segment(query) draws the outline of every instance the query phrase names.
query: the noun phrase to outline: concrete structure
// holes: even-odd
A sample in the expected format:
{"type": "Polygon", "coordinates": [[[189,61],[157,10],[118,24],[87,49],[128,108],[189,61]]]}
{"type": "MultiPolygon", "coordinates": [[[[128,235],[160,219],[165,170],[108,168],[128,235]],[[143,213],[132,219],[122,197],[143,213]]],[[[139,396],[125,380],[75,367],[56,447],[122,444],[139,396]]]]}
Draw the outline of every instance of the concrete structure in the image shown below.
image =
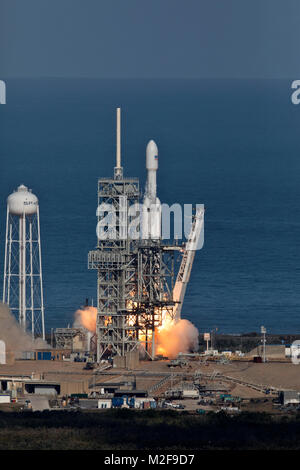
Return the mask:
{"type": "Polygon", "coordinates": [[[6,364],[6,345],[4,341],[2,340],[0,340],[0,364],[6,364]]]}
{"type": "Polygon", "coordinates": [[[120,369],[122,369],[126,367],[126,357],[124,356],[120,356],[116,355],[113,360],[113,367],[120,369]]]}
{"type": "Polygon", "coordinates": [[[73,380],[64,378],[64,379],[59,381],[60,387],[60,395],[63,396],[69,396],[73,394],[85,394],[89,393],[89,381],[87,380],[73,380]]]}
{"type": "Polygon", "coordinates": [[[31,396],[29,400],[27,402],[27,407],[33,411],[41,411],[50,410],[49,401],[50,400],[46,397],[40,396],[31,396]]]}
{"type": "Polygon", "coordinates": [[[21,185],[7,198],[7,210],[3,290],[3,303],[6,303],[16,317],[23,330],[30,332],[33,338],[39,336],[45,340],[43,287],[41,253],[39,210],[38,198],[25,185],[21,185]]]}
{"type": "Polygon", "coordinates": [[[136,348],[136,350],[133,350],[126,353],[125,356],[115,356],[113,360],[113,367],[118,368],[124,368],[128,369],[133,370],[137,368],[139,364],[139,352],[136,348]]]}
{"type": "Polygon", "coordinates": [[[126,368],[130,370],[133,370],[137,368],[139,364],[139,352],[138,350],[134,350],[127,353],[125,357],[126,357],[126,368]]]}
{"type": "Polygon", "coordinates": [[[45,386],[45,387],[37,385],[34,390],[34,394],[39,395],[45,395],[55,397],[57,396],[57,391],[54,385],[52,387],[49,385],[45,386]]]}
{"type": "MultiPolygon", "coordinates": [[[[285,345],[267,345],[266,343],[265,347],[265,351],[266,359],[283,359],[286,357],[285,350],[285,345]]],[[[248,353],[247,354],[248,357],[261,356],[262,358],[263,354],[263,345],[258,345],[257,347],[252,350],[248,353]]]]}

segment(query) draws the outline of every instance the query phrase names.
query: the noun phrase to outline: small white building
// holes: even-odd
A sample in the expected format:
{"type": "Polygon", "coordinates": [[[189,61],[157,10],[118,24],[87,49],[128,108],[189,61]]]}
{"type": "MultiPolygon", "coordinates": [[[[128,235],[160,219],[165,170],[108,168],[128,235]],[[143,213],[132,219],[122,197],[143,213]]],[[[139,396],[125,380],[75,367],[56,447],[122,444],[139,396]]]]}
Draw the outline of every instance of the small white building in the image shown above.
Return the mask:
{"type": "Polygon", "coordinates": [[[204,350],[204,355],[209,356],[218,356],[219,354],[218,350],[209,349],[205,351],[204,350]]]}
{"type": "Polygon", "coordinates": [[[244,356],[244,353],[240,350],[236,350],[235,353],[236,356],[240,356],[240,357],[244,356]]]}
{"type": "Polygon", "coordinates": [[[98,401],[98,409],[108,409],[112,407],[112,400],[109,398],[99,398],[98,401]]]}
{"type": "Polygon", "coordinates": [[[285,357],[291,357],[291,347],[289,346],[285,346],[285,357]]]}
{"type": "Polygon", "coordinates": [[[8,394],[0,394],[0,404],[6,403],[10,403],[11,399],[10,395],[8,394]]]}
{"type": "Polygon", "coordinates": [[[185,389],[181,391],[182,395],[182,398],[186,398],[197,399],[199,398],[199,394],[198,390],[194,389],[185,389]]]}
{"type": "Polygon", "coordinates": [[[283,405],[294,404],[299,404],[300,402],[300,393],[296,391],[283,391],[281,392],[280,393],[280,400],[283,405]]]}

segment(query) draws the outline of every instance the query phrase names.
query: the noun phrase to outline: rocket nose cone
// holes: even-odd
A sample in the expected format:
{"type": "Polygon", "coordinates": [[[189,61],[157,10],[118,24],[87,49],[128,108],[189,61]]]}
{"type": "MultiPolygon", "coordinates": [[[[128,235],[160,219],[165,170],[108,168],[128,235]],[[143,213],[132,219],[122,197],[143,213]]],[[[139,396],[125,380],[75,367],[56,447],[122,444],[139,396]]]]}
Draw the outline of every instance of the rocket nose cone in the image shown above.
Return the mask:
{"type": "Polygon", "coordinates": [[[158,149],[156,144],[154,140],[150,140],[147,145],[147,150],[146,148],[147,153],[149,152],[153,153],[157,155],[158,153],[158,149]]]}
{"type": "Polygon", "coordinates": [[[150,140],[147,145],[146,152],[146,168],[148,169],[152,169],[157,170],[158,166],[158,149],[156,144],[154,140],[150,140]]]}

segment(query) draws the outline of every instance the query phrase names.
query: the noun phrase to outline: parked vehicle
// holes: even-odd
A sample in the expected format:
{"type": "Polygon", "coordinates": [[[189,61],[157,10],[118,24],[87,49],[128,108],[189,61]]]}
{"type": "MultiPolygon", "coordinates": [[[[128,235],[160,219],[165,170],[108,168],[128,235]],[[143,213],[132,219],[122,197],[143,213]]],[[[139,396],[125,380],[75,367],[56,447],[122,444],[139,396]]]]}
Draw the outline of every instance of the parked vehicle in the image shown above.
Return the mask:
{"type": "Polygon", "coordinates": [[[95,365],[93,364],[95,363],[87,362],[83,368],[85,370],[93,370],[95,365]]]}

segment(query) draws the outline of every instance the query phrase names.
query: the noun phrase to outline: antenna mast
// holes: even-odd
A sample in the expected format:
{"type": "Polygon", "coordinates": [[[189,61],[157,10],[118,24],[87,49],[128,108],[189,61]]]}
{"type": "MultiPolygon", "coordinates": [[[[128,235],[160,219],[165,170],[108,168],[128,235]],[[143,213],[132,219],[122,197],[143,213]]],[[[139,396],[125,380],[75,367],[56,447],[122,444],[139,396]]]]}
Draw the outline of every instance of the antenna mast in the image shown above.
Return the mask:
{"type": "Polygon", "coordinates": [[[123,176],[123,169],[121,165],[121,108],[117,108],[116,111],[116,166],[114,169],[114,178],[117,179],[121,179],[123,176]]]}

